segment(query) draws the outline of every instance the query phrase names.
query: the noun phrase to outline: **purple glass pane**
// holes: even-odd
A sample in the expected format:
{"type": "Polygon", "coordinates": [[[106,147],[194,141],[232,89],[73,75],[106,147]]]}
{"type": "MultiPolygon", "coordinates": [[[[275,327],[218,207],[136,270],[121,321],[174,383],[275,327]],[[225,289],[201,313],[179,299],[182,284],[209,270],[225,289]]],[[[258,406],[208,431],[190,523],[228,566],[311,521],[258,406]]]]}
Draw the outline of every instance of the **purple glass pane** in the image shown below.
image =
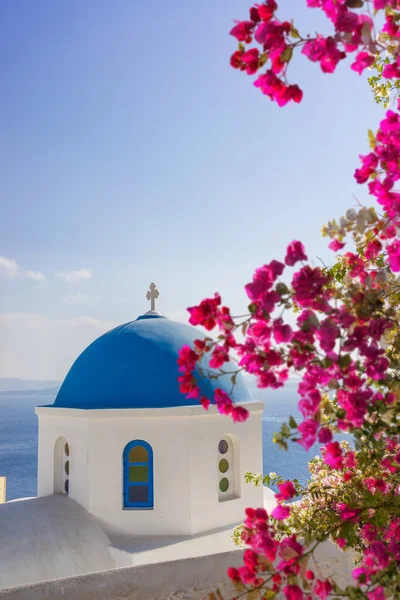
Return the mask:
{"type": "Polygon", "coordinates": [[[140,485],[138,486],[129,486],[128,493],[128,498],[130,503],[147,503],[149,499],[149,490],[147,485],[145,486],[140,485]]]}

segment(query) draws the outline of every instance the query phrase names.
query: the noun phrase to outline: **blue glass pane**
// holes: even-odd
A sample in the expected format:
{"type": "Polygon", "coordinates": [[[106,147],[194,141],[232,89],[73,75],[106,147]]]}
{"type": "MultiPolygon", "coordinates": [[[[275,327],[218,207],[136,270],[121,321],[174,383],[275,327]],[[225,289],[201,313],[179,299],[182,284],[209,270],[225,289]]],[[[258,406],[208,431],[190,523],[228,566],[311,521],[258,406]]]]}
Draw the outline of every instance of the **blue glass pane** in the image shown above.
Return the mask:
{"type": "Polygon", "coordinates": [[[149,490],[148,486],[138,485],[140,486],[129,486],[128,491],[128,499],[130,503],[147,503],[149,500],[149,490]]]}

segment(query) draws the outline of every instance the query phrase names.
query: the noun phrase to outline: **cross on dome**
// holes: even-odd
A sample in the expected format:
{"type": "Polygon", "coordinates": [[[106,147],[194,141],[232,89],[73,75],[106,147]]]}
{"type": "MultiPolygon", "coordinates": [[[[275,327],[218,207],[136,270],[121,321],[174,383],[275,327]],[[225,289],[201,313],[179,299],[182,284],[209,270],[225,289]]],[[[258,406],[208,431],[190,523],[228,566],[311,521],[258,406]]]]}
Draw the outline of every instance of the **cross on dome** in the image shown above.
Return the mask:
{"type": "Polygon", "coordinates": [[[146,297],[148,301],[151,301],[151,310],[148,312],[156,312],[155,307],[155,301],[159,296],[159,292],[155,284],[153,282],[150,284],[150,288],[147,292],[146,297]]]}

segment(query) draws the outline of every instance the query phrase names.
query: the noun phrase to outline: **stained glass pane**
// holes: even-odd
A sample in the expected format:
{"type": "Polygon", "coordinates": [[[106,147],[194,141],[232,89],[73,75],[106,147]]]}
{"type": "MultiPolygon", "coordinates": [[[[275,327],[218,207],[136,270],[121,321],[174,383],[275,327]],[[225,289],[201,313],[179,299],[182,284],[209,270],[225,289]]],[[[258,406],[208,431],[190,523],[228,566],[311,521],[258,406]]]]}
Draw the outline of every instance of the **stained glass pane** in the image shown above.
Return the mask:
{"type": "Polygon", "coordinates": [[[225,492],[228,491],[229,487],[229,480],[225,477],[220,480],[220,482],[219,487],[221,492],[225,492]]]}
{"type": "Polygon", "coordinates": [[[69,461],[68,459],[65,463],[64,468],[65,468],[65,472],[68,476],[69,474],[69,461]]]}
{"type": "Polygon", "coordinates": [[[221,473],[225,473],[228,469],[229,468],[229,464],[227,460],[224,458],[225,459],[221,459],[219,463],[219,469],[221,473]]]}
{"type": "Polygon", "coordinates": [[[69,481],[70,480],[66,479],[64,485],[64,489],[66,494],[69,494],[69,481]]]}
{"type": "Polygon", "coordinates": [[[64,451],[66,456],[69,456],[69,446],[67,442],[66,442],[64,446],[64,451]]]}
{"type": "Polygon", "coordinates": [[[225,454],[228,450],[228,444],[226,440],[222,440],[219,442],[218,449],[221,454],[225,454]]]}
{"type": "Polygon", "coordinates": [[[142,446],[135,446],[130,450],[128,460],[129,463],[137,462],[144,463],[148,462],[149,458],[148,456],[148,452],[146,448],[142,446]]]}
{"type": "Polygon", "coordinates": [[[130,466],[129,469],[129,482],[148,482],[148,466],[130,466]]]}
{"type": "Polygon", "coordinates": [[[128,491],[128,498],[130,503],[147,503],[149,500],[149,491],[148,486],[141,485],[139,486],[129,486],[128,491]]]}

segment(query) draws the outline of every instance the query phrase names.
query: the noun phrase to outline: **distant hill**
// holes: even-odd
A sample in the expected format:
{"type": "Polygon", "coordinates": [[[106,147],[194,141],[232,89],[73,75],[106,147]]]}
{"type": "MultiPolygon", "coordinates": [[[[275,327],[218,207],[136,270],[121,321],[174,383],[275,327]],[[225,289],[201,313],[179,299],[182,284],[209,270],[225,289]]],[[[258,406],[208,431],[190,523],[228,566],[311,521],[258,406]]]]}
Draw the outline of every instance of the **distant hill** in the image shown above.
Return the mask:
{"type": "Polygon", "coordinates": [[[60,386],[48,388],[43,389],[15,390],[0,391],[0,398],[5,396],[8,397],[14,397],[30,395],[38,395],[42,396],[45,395],[54,396],[59,392],[60,386]]]}
{"type": "Polygon", "coordinates": [[[29,380],[13,378],[0,378],[0,392],[24,392],[28,391],[33,393],[39,390],[47,390],[52,387],[54,393],[54,388],[59,388],[62,382],[55,380],[29,380]]]}

